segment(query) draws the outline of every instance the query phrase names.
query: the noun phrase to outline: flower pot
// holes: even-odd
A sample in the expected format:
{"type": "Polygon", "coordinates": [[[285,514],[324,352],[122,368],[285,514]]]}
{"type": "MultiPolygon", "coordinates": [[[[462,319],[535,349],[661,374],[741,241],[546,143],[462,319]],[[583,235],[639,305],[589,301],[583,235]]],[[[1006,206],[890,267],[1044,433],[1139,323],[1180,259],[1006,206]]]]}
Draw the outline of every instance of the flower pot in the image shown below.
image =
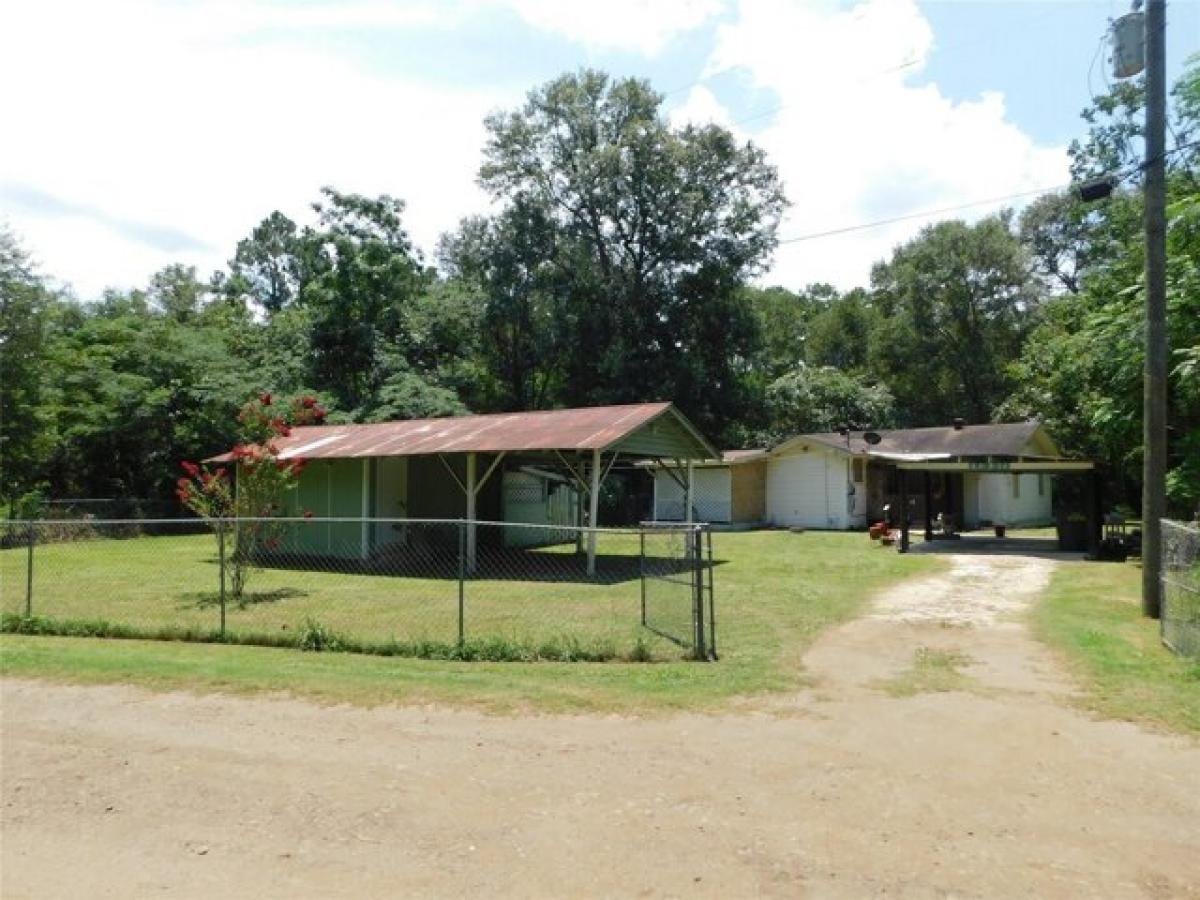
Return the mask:
{"type": "Polygon", "coordinates": [[[998,538],[1004,538],[1006,535],[1006,526],[997,524],[994,527],[995,536],[998,538]]]}

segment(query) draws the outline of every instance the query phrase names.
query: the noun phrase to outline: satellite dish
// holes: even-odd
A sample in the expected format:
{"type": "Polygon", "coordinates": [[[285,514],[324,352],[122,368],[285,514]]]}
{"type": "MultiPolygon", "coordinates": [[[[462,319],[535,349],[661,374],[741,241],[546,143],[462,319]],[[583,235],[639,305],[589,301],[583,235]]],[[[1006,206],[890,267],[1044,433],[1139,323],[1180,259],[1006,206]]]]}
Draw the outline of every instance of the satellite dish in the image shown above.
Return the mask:
{"type": "Polygon", "coordinates": [[[873,446],[879,444],[883,438],[877,432],[868,431],[863,433],[863,440],[869,445],[873,446]]]}

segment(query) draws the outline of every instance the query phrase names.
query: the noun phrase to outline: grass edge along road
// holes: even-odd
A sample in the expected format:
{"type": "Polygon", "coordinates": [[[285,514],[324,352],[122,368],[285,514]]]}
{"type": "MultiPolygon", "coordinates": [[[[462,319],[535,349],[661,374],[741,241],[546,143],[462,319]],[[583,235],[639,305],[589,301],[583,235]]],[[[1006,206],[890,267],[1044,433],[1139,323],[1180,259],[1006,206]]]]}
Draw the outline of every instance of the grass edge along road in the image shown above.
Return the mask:
{"type": "Polygon", "coordinates": [[[155,689],[285,693],[326,701],[365,704],[438,702],[498,712],[526,709],[548,712],[645,712],[716,708],[737,697],[795,689],[804,683],[800,657],[822,630],[854,617],[877,591],[898,580],[938,571],[947,564],[933,557],[898,554],[878,546],[859,533],[768,531],[714,534],[714,551],[719,561],[716,584],[719,662],[607,663],[467,663],[320,653],[252,647],[77,638],[0,635],[0,673],[9,677],[39,677],[87,683],[130,683],[155,689]]]}
{"type": "Polygon", "coordinates": [[[1083,707],[1099,715],[1200,737],[1200,661],[1178,657],[1161,644],[1159,622],[1141,616],[1140,604],[1141,568],[1135,564],[1072,562],[1061,564],[1052,575],[1051,583],[1030,616],[1034,635],[1053,648],[1069,669],[1082,692],[1078,702],[1083,707]]]}

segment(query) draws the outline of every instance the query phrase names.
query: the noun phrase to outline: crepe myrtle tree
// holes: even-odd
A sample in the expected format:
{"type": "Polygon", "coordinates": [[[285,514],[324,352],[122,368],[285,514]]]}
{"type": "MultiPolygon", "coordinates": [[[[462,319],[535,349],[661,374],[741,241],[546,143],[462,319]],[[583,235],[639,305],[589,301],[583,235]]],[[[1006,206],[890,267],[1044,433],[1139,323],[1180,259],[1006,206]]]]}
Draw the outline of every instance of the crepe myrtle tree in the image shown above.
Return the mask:
{"type": "MultiPolygon", "coordinates": [[[[281,458],[277,442],[290,434],[293,426],[322,424],[327,413],[312,396],[300,396],[285,404],[276,404],[270,393],[262,393],[244,404],[237,416],[240,438],[230,454],[234,473],[226,466],[211,467],[188,461],[180,463],[184,475],[177,480],[176,495],[182,504],[209,523],[217,537],[219,550],[229,562],[232,600],[240,605],[246,602],[245,587],[259,552],[279,547],[278,525],[268,520],[282,512],[284,497],[296,484],[306,460],[300,458],[281,458]],[[225,520],[236,520],[232,548],[227,554],[225,520]]],[[[311,512],[304,510],[304,518],[311,518],[311,512]]]]}

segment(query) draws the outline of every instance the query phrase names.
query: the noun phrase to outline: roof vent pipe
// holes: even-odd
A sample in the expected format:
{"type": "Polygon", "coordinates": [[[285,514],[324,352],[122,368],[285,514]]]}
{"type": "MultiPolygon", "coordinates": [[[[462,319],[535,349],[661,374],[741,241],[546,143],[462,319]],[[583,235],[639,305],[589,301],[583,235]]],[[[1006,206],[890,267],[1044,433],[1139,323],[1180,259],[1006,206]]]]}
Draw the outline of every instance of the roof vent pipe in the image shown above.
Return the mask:
{"type": "Polygon", "coordinates": [[[964,418],[957,417],[952,419],[952,423],[954,430],[958,431],[962,430],[965,424],[964,418]]]}

